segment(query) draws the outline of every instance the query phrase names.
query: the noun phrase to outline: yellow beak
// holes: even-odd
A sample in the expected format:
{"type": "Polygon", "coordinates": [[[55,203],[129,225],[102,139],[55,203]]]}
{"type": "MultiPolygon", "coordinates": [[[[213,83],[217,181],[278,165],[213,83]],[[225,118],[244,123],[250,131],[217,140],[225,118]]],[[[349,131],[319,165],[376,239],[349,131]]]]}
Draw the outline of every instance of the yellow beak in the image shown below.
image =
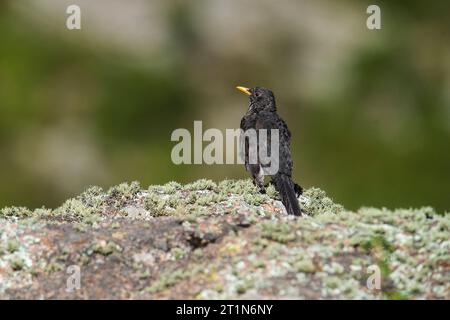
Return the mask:
{"type": "Polygon", "coordinates": [[[248,95],[251,95],[250,89],[242,86],[237,86],[236,88],[242,92],[248,95]]]}

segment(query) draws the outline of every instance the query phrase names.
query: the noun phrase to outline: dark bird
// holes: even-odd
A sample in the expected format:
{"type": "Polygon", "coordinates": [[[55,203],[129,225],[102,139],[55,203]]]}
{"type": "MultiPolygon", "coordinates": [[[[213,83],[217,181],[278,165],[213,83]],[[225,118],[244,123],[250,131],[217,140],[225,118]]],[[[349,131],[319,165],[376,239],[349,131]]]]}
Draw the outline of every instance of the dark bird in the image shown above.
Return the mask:
{"type": "Polygon", "coordinates": [[[241,120],[240,127],[242,129],[241,136],[241,155],[244,161],[246,169],[252,176],[254,184],[260,188],[261,192],[265,192],[264,179],[264,175],[271,175],[272,182],[279,193],[282,201],[288,213],[297,216],[301,215],[301,210],[299,206],[298,197],[302,192],[302,188],[292,180],[292,158],[290,148],[290,144],[291,134],[286,124],[283,120],[277,113],[274,94],[271,90],[261,87],[249,88],[238,86],[237,89],[248,95],[250,100],[248,111],[241,120]],[[277,159],[272,159],[271,142],[273,138],[271,129],[278,129],[279,139],[279,150],[277,159]],[[251,146],[252,140],[244,133],[251,129],[254,129],[256,133],[256,140],[257,146],[251,146]],[[277,162],[278,172],[269,172],[268,168],[274,164],[273,161],[277,162]],[[261,161],[261,150],[266,152],[270,161],[261,161]],[[261,134],[266,134],[267,139],[261,139],[261,134]],[[265,128],[268,131],[260,131],[265,128]],[[252,152],[254,156],[252,159],[252,152]]]}

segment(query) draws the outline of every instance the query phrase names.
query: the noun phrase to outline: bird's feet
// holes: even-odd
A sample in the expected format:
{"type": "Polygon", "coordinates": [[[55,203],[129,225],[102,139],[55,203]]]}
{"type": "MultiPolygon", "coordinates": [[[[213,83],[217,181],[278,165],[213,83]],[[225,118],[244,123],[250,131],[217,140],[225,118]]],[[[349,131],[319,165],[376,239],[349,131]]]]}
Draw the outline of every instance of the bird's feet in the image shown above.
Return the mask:
{"type": "Polygon", "coordinates": [[[259,179],[255,178],[253,179],[253,183],[258,189],[261,194],[266,194],[266,189],[265,191],[266,186],[264,185],[264,181],[260,181],[259,179]]]}

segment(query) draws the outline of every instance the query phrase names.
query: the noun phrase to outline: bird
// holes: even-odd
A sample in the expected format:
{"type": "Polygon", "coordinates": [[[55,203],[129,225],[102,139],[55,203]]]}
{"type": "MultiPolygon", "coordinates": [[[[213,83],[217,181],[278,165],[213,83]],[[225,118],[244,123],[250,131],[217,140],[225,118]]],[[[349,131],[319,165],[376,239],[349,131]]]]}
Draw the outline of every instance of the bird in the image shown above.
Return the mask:
{"type": "Polygon", "coordinates": [[[292,180],[292,170],[293,164],[290,147],[291,134],[286,123],[277,113],[275,98],[273,92],[269,89],[261,87],[248,88],[243,86],[237,86],[236,88],[249,96],[249,106],[247,111],[241,120],[240,124],[241,132],[240,138],[241,148],[241,157],[243,158],[246,170],[251,174],[254,183],[262,193],[265,193],[264,176],[271,175],[271,181],[275,188],[279,194],[288,214],[296,216],[302,215],[298,200],[303,191],[302,187],[292,180]],[[279,139],[279,157],[274,161],[278,161],[278,171],[274,173],[269,173],[267,169],[270,163],[265,163],[261,161],[259,149],[265,149],[270,155],[271,141],[272,137],[270,129],[278,129],[279,139]],[[245,135],[245,131],[255,129],[257,145],[255,150],[251,148],[251,140],[245,135]],[[254,150],[256,161],[251,161],[251,150],[254,150]],[[260,138],[260,133],[267,134],[266,141],[260,138]],[[265,128],[268,131],[260,131],[265,128]]]}

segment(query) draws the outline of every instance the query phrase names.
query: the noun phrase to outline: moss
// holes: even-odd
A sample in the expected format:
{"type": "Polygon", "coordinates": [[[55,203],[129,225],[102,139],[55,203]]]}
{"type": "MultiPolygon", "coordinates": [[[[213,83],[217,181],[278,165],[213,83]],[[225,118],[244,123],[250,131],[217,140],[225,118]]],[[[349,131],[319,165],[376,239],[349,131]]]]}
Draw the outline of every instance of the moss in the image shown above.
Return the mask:
{"type": "Polygon", "coordinates": [[[236,243],[229,243],[222,247],[221,246],[220,252],[221,254],[230,255],[235,255],[239,253],[242,249],[240,245],[236,243]]]}
{"type": "Polygon", "coordinates": [[[79,258],[78,260],[80,264],[84,266],[84,265],[88,265],[91,260],[91,258],[86,254],[82,254],[79,258]]]}
{"type": "Polygon", "coordinates": [[[332,262],[331,264],[327,264],[323,267],[323,271],[324,271],[331,274],[340,274],[344,273],[345,270],[343,266],[340,264],[336,262],[332,262]]]}
{"type": "Polygon", "coordinates": [[[303,196],[309,200],[300,203],[302,209],[308,214],[313,216],[321,214],[336,214],[342,212],[344,209],[342,205],[334,203],[332,199],[328,197],[324,191],[318,188],[313,187],[304,191],[303,196]]]}
{"type": "Polygon", "coordinates": [[[276,222],[270,221],[266,221],[268,222],[264,222],[260,225],[263,237],[274,241],[282,243],[286,243],[295,240],[296,236],[292,226],[287,223],[276,222]]]}
{"type": "Polygon", "coordinates": [[[107,256],[115,252],[121,252],[122,248],[117,244],[111,241],[106,241],[102,240],[98,242],[94,242],[90,247],[88,251],[94,253],[100,254],[106,256],[107,256]]]}
{"type": "Polygon", "coordinates": [[[199,206],[189,206],[185,207],[181,207],[177,208],[178,215],[185,220],[190,222],[193,223],[197,222],[199,218],[206,216],[210,214],[209,210],[205,207],[199,206]]]}
{"type": "Polygon", "coordinates": [[[122,183],[116,186],[110,188],[107,193],[109,197],[118,197],[131,198],[132,196],[137,194],[141,189],[140,183],[138,181],[134,181],[130,183],[122,183]]]}
{"type": "MultiPolygon", "coordinates": [[[[63,203],[60,207],[54,210],[53,215],[61,217],[65,219],[81,221],[82,222],[90,225],[94,224],[100,220],[100,215],[103,206],[107,204],[108,198],[107,200],[108,195],[104,193],[100,187],[92,186],[75,198],[69,199],[63,203]]],[[[41,211],[41,214],[48,216],[50,213],[47,211],[41,211]]]]}
{"type": "Polygon", "coordinates": [[[9,217],[23,218],[30,217],[33,213],[28,209],[24,207],[6,207],[0,210],[0,218],[11,218],[9,217]]]}
{"type": "Polygon", "coordinates": [[[282,243],[277,242],[273,242],[269,244],[265,250],[265,251],[270,259],[278,259],[280,256],[280,251],[284,248],[282,243]]]}
{"type": "Polygon", "coordinates": [[[236,289],[236,293],[239,294],[243,294],[253,287],[252,283],[249,281],[241,281],[237,284],[236,289]]]}
{"type": "Polygon", "coordinates": [[[86,232],[87,230],[87,226],[81,223],[77,223],[73,225],[73,227],[76,231],[81,232],[86,232]]]}
{"type": "Polygon", "coordinates": [[[44,207],[40,207],[42,208],[37,208],[33,213],[35,217],[40,218],[44,218],[51,217],[53,212],[52,210],[44,207]]]}
{"type": "Polygon", "coordinates": [[[388,254],[392,253],[394,250],[394,246],[387,241],[383,236],[379,235],[374,235],[362,243],[362,248],[367,251],[371,251],[375,249],[380,249],[384,252],[388,254]]]}
{"type": "Polygon", "coordinates": [[[171,251],[171,253],[172,257],[176,260],[178,260],[182,258],[186,255],[186,251],[180,248],[174,248],[171,251]]]}
{"type": "Polygon", "coordinates": [[[166,204],[167,205],[172,208],[176,208],[183,202],[183,198],[181,194],[177,193],[173,193],[167,198],[165,202],[166,204]]]}
{"type": "Polygon", "coordinates": [[[85,206],[93,208],[98,208],[104,203],[106,195],[104,193],[102,188],[96,186],[92,186],[87,189],[80,195],[76,198],[81,201],[85,206]]]}
{"type": "MultiPolygon", "coordinates": [[[[240,195],[246,203],[252,206],[258,206],[266,202],[270,201],[270,197],[277,198],[277,193],[272,184],[267,187],[267,194],[261,194],[257,188],[250,179],[242,180],[222,180],[218,185],[210,180],[202,179],[183,186],[173,181],[161,186],[150,186],[144,200],[144,207],[153,216],[181,215],[180,213],[189,215],[195,212],[205,212],[201,207],[206,207],[228,200],[230,194],[240,195]]],[[[131,183],[123,183],[110,188],[106,193],[102,188],[94,186],[90,187],[77,197],[69,199],[58,208],[53,211],[44,208],[38,209],[33,212],[25,208],[6,208],[1,210],[1,216],[34,217],[42,218],[55,216],[67,220],[74,220],[89,225],[94,225],[101,220],[104,211],[114,209],[123,212],[123,208],[130,202],[136,201],[138,194],[141,190],[140,184],[135,181],[131,183]]],[[[328,204],[320,192],[314,199],[320,199],[324,204],[328,204]]],[[[315,205],[313,212],[319,212],[315,205]]]]}
{"type": "Polygon", "coordinates": [[[389,300],[409,300],[410,298],[407,294],[399,292],[400,291],[389,291],[391,292],[386,292],[384,293],[389,300]]]}
{"type": "Polygon", "coordinates": [[[177,182],[172,181],[170,182],[161,187],[162,192],[166,193],[167,194],[173,194],[177,191],[182,189],[182,185],[177,182]]]}
{"type": "Polygon", "coordinates": [[[249,178],[245,180],[224,180],[220,182],[218,186],[219,192],[220,193],[225,195],[232,194],[244,195],[247,194],[255,194],[260,193],[258,189],[249,178]]]}
{"type": "Polygon", "coordinates": [[[203,257],[204,255],[203,250],[200,248],[196,248],[193,252],[194,257],[198,258],[199,259],[203,257]]]}
{"type": "Polygon", "coordinates": [[[121,225],[120,224],[119,222],[113,222],[110,227],[113,229],[119,229],[121,225]]]}
{"type": "Polygon", "coordinates": [[[324,279],[325,284],[328,288],[333,289],[335,289],[339,287],[341,283],[341,281],[338,277],[334,276],[332,276],[324,279]]]}
{"type": "Polygon", "coordinates": [[[174,285],[179,281],[185,278],[186,277],[186,273],[184,271],[180,270],[176,270],[170,274],[166,274],[162,276],[157,280],[153,282],[151,286],[147,287],[145,290],[151,293],[156,293],[174,285]]]}
{"type": "Polygon", "coordinates": [[[316,268],[312,260],[307,258],[305,258],[298,261],[294,264],[294,267],[297,272],[310,273],[315,272],[316,268]]]}
{"type": "Polygon", "coordinates": [[[205,179],[201,179],[189,184],[188,184],[184,186],[184,189],[191,191],[208,190],[213,191],[217,191],[218,189],[217,185],[211,180],[205,179]]]}
{"type": "Polygon", "coordinates": [[[94,214],[95,211],[94,208],[86,206],[81,200],[77,199],[68,199],[63,205],[55,210],[56,214],[64,217],[66,218],[79,220],[78,219],[94,214]]]}
{"type": "Polygon", "coordinates": [[[375,235],[370,238],[362,243],[362,248],[366,251],[370,253],[374,256],[382,274],[386,278],[390,276],[391,272],[389,265],[389,260],[390,256],[395,249],[395,247],[386,240],[383,236],[379,235],[375,235]]]}
{"type": "Polygon", "coordinates": [[[37,277],[39,274],[39,270],[35,268],[31,267],[28,271],[32,277],[37,277]]]}
{"type": "Polygon", "coordinates": [[[193,192],[191,193],[189,193],[185,198],[185,203],[188,204],[195,204],[198,198],[198,197],[197,193],[193,192]]]}
{"type": "Polygon", "coordinates": [[[199,195],[195,201],[195,204],[202,206],[206,206],[209,205],[214,204],[222,200],[224,198],[219,197],[219,195],[215,193],[207,193],[209,194],[199,195]]]}
{"type": "Polygon", "coordinates": [[[159,195],[154,193],[149,193],[146,197],[144,201],[145,209],[149,211],[154,216],[163,216],[168,214],[169,213],[165,210],[167,205],[167,200],[159,195]]]}
{"type": "Polygon", "coordinates": [[[82,220],[82,223],[89,225],[94,225],[101,221],[101,216],[99,214],[95,213],[92,213],[94,214],[84,216],[82,220]]]}
{"type": "Polygon", "coordinates": [[[264,268],[266,266],[265,261],[261,260],[256,260],[253,264],[255,268],[264,268]]]}
{"type": "Polygon", "coordinates": [[[200,266],[196,266],[190,270],[186,271],[179,269],[172,271],[167,272],[159,276],[157,280],[156,280],[148,287],[144,290],[150,293],[156,293],[175,285],[180,281],[191,277],[203,272],[204,267],[199,265],[200,266]]]}
{"type": "Polygon", "coordinates": [[[143,280],[149,278],[151,275],[149,271],[147,269],[146,271],[140,272],[138,276],[139,278],[139,279],[143,280]]]}
{"type": "Polygon", "coordinates": [[[15,240],[8,240],[6,247],[6,249],[9,253],[13,253],[17,251],[19,249],[20,245],[20,244],[17,240],[13,239],[15,240]]]}
{"type": "Polygon", "coordinates": [[[266,192],[267,196],[273,199],[279,200],[279,194],[276,190],[273,184],[268,184],[270,185],[266,188],[266,192]]]}
{"type": "Polygon", "coordinates": [[[213,288],[213,290],[214,290],[219,293],[221,293],[225,290],[224,289],[223,285],[222,285],[218,283],[219,284],[215,284],[213,288]]]}
{"type": "Polygon", "coordinates": [[[63,270],[63,265],[60,263],[53,261],[46,265],[45,271],[50,274],[63,270]]]}
{"type": "Polygon", "coordinates": [[[111,187],[107,192],[107,201],[116,207],[120,207],[126,204],[130,200],[134,199],[137,194],[141,191],[141,187],[139,182],[135,181],[129,183],[122,183],[117,186],[111,187]]]}
{"type": "Polygon", "coordinates": [[[259,254],[262,250],[263,250],[269,245],[269,241],[267,239],[257,237],[259,238],[256,238],[252,246],[251,247],[252,252],[259,254]]]}
{"type": "Polygon", "coordinates": [[[25,267],[25,262],[21,257],[15,256],[9,261],[11,267],[14,271],[18,271],[24,269],[25,267]]]}
{"type": "Polygon", "coordinates": [[[255,194],[244,194],[244,201],[248,203],[249,205],[253,205],[255,206],[259,205],[268,201],[269,199],[267,195],[259,194],[261,193],[257,193],[255,194]]]}

